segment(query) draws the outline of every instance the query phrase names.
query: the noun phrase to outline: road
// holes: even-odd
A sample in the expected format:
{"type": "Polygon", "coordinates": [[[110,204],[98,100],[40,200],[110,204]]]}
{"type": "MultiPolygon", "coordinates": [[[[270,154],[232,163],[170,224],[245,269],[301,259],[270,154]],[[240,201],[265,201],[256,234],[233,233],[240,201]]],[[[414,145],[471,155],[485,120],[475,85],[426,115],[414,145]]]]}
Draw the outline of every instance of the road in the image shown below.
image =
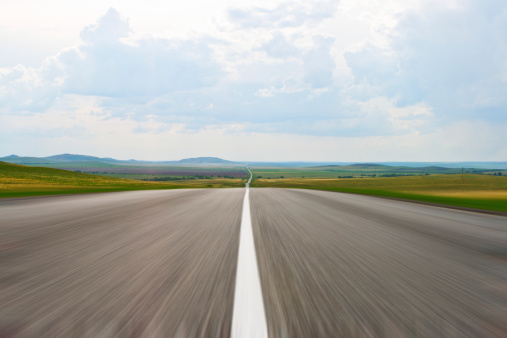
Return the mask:
{"type": "Polygon", "coordinates": [[[309,190],[251,189],[252,219],[269,331],[272,337],[356,337],[375,336],[384,337],[407,336],[434,337],[441,336],[506,337],[507,330],[507,218],[485,215],[370,197],[309,190]]]}
{"type": "Polygon", "coordinates": [[[0,201],[1,224],[0,229],[0,332],[4,335],[60,337],[159,336],[227,336],[230,332],[238,247],[239,227],[244,189],[148,191],[25,199],[18,201],[0,201]]]}
{"type": "MultiPolygon", "coordinates": [[[[117,336],[122,337],[228,337],[231,329],[242,210],[245,189],[227,189],[146,191],[0,200],[0,336],[27,337],[117,336]]],[[[507,337],[507,218],[364,196],[305,190],[250,188],[251,218],[269,337],[343,337],[448,336],[507,337]]]]}

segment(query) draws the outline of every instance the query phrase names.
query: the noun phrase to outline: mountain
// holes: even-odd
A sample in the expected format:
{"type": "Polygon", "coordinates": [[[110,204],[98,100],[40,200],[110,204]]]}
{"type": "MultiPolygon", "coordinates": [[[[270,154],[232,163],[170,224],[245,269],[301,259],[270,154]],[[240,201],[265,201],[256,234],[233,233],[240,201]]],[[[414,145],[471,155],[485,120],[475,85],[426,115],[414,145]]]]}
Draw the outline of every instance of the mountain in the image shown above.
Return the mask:
{"type": "MultiPolygon", "coordinates": [[[[225,164],[239,165],[244,162],[238,162],[230,161],[215,157],[205,157],[187,158],[176,161],[155,161],[121,160],[105,157],[99,157],[75,154],[60,154],[46,157],[37,157],[10,155],[0,158],[1,161],[18,164],[37,166],[35,165],[45,165],[55,167],[62,167],[72,162],[93,164],[112,165],[128,165],[145,166],[176,165],[225,164]]],[[[426,169],[433,171],[437,169],[432,167],[451,168],[455,168],[495,169],[507,169],[507,162],[470,162],[390,162],[358,163],[354,164],[345,162],[250,162],[250,166],[271,167],[318,167],[324,170],[326,166],[330,170],[348,169],[367,170],[377,169],[378,170],[395,167],[411,167],[415,170],[426,169]]]]}
{"type": "Polygon", "coordinates": [[[0,158],[1,161],[17,164],[35,165],[40,164],[54,164],[62,166],[68,163],[82,162],[85,163],[101,163],[121,165],[169,165],[192,164],[232,164],[236,162],[221,159],[216,157],[206,157],[188,158],[177,161],[155,161],[151,162],[147,161],[129,160],[119,160],[105,157],[103,158],[92,156],[73,154],[60,154],[41,158],[35,157],[25,157],[14,155],[12,155],[0,158]]]}
{"type": "Polygon", "coordinates": [[[10,155],[5,157],[0,158],[0,162],[1,161],[18,164],[54,164],[68,162],[95,162],[114,163],[125,162],[109,158],[100,158],[91,156],[70,154],[61,154],[57,155],[45,157],[27,157],[14,155],[10,155]]]}
{"type": "Polygon", "coordinates": [[[462,168],[491,169],[507,169],[507,161],[464,161],[462,162],[378,162],[379,164],[383,164],[391,166],[421,167],[426,167],[435,166],[449,168],[462,168]]]}
{"type": "Polygon", "coordinates": [[[22,164],[26,165],[37,164],[42,164],[57,163],[57,161],[54,161],[43,158],[31,157],[26,157],[14,155],[11,155],[0,158],[0,161],[16,164],[22,164]]]}
{"type": "Polygon", "coordinates": [[[108,163],[115,162],[124,162],[111,158],[101,158],[92,156],[73,154],[59,154],[61,155],[56,155],[45,157],[43,158],[48,160],[61,162],[63,161],[67,162],[68,161],[78,162],[85,161],[104,162],[108,163]]]}
{"type": "Polygon", "coordinates": [[[350,165],[351,167],[364,168],[374,168],[383,167],[387,167],[387,166],[379,164],[371,163],[358,163],[350,165]]]}
{"type": "Polygon", "coordinates": [[[215,157],[198,157],[196,158],[188,158],[173,162],[175,163],[186,164],[204,164],[208,163],[211,164],[230,164],[235,162],[231,161],[230,161],[222,159],[215,157]]]}
{"type": "Polygon", "coordinates": [[[324,168],[337,169],[343,169],[350,170],[355,169],[359,170],[364,169],[385,169],[390,167],[386,165],[377,164],[373,163],[357,163],[355,164],[334,165],[315,166],[315,168],[324,169],[324,168]]]}

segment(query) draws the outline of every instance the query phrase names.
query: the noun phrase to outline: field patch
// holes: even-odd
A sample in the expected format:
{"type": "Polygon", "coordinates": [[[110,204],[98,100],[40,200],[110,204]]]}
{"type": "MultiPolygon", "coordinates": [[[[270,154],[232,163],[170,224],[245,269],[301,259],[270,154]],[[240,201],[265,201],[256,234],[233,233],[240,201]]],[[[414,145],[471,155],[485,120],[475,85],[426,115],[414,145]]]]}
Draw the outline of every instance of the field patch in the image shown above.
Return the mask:
{"type": "Polygon", "coordinates": [[[188,188],[215,188],[238,187],[244,186],[245,179],[237,178],[225,178],[201,179],[182,181],[153,182],[149,181],[139,181],[113,177],[107,177],[51,168],[41,167],[32,167],[0,162],[0,197],[11,197],[44,195],[78,193],[84,193],[114,191],[141,190],[188,188]]]}
{"type": "MultiPolygon", "coordinates": [[[[264,187],[297,188],[334,191],[413,200],[472,208],[507,212],[507,177],[486,175],[466,174],[463,177],[459,174],[450,174],[446,175],[413,176],[360,178],[341,178],[333,179],[311,178],[278,178],[274,179],[258,178],[252,183],[251,187],[264,187]]],[[[256,170],[252,169],[255,176],[256,170]]]]}
{"type": "Polygon", "coordinates": [[[238,178],[244,178],[248,177],[246,170],[237,170],[209,169],[197,168],[193,169],[185,168],[141,167],[117,166],[119,167],[102,168],[104,167],[62,167],[61,169],[72,171],[76,171],[78,170],[87,173],[92,173],[101,175],[106,174],[110,176],[117,175],[142,175],[177,176],[192,176],[197,175],[206,176],[221,177],[226,176],[238,178]]]}

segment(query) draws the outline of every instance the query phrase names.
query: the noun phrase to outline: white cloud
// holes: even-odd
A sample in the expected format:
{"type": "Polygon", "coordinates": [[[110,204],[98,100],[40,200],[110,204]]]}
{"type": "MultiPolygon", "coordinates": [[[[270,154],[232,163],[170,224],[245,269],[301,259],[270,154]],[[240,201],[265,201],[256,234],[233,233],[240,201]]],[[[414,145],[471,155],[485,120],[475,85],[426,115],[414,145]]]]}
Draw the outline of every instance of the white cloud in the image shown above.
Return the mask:
{"type": "Polygon", "coordinates": [[[398,23],[383,33],[389,40],[389,47],[380,47],[367,43],[357,51],[346,53],[346,59],[353,72],[355,80],[364,84],[366,93],[372,90],[378,95],[385,95],[389,97],[399,97],[398,104],[402,106],[423,102],[433,106],[439,115],[455,118],[460,115],[474,116],[488,114],[493,118],[498,118],[496,111],[507,105],[507,84],[499,75],[507,57],[507,37],[504,33],[507,26],[507,12],[505,2],[495,1],[486,3],[473,0],[463,0],[450,3],[430,1],[403,14],[398,23]]]}
{"type": "MultiPolygon", "coordinates": [[[[88,97],[70,97],[58,100],[54,110],[44,114],[26,115],[13,114],[0,116],[0,136],[10,141],[9,152],[24,155],[44,156],[56,153],[72,152],[125,159],[162,160],[177,159],[192,156],[217,156],[235,160],[282,161],[300,160],[315,161],[444,161],[475,160],[504,160],[507,155],[507,147],[502,133],[507,127],[507,123],[492,125],[479,121],[462,121],[425,134],[412,133],[392,136],[333,137],[329,136],[296,135],[289,133],[271,133],[249,132],[239,124],[225,124],[194,131],[187,130],[184,125],[160,122],[156,116],[148,116],[142,121],[135,121],[128,118],[114,117],[97,107],[95,99],[88,97]],[[33,142],[30,135],[36,135],[38,142],[33,142]],[[245,149],[252,149],[245,154],[245,149]]],[[[404,111],[401,115],[411,114],[404,111]]]]}
{"type": "Polygon", "coordinates": [[[64,94],[74,94],[121,98],[143,97],[148,101],[154,97],[172,92],[193,90],[217,83],[223,73],[219,64],[214,61],[212,51],[205,41],[181,41],[145,38],[136,41],[135,46],[121,40],[128,37],[131,30],[126,19],[122,19],[117,11],[110,9],[97,23],[86,27],[81,34],[83,42],[80,46],[63,50],[57,56],[48,58],[40,68],[27,68],[21,65],[11,68],[1,69],[0,74],[0,99],[3,111],[11,110],[41,111],[50,107],[57,96],[64,94]]]}
{"type": "Polygon", "coordinates": [[[57,94],[58,90],[57,85],[58,79],[46,79],[43,72],[39,69],[32,69],[19,65],[14,67],[0,69],[0,113],[8,111],[43,111],[52,105],[53,101],[57,94]]]}
{"type": "Polygon", "coordinates": [[[122,18],[116,9],[110,8],[105,15],[100,18],[97,23],[85,27],[81,32],[80,36],[82,41],[88,44],[109,44],[118,42],[122,38],[127,37],[132,31],[129,24],[128,19],[122,18]]]}
{"type": "Polygon", "coordinates": [[[256,94],[257,96],[264,97],[273,97],[276,90],[272,85],[270,88],[263,88],[258,90],[256,94]]]}
{"type": "Polygon", "coordinates": [[[312,88],[323,88],[332,85],[332,79],[335,63],[330,54],[330,49],[335,39],[318,36],[315,37],[316,43],[316,47],[311,50],[304,55],[304,79],[309,83],[312,88]]]}
{"type": "Polygon", "coordinates": [[[262,45],[263,46],[259,49],[265,51],[267,55],[276,58],[286,58],[299,55],[301,51],[295,45],[288,41],[287,41],[286,37],[279,32],[276,32],[270,41],[262,45]]]}
{"type": "MultiPolygon", "coordinates": [[[[354,159],[355,153],[387,155],[393,148],[399,156],[413,156],[409,148],[418,149],[420,156],[466,155],[453,140],[466,143],[468,138],[458,137],[462,132],[487,139],[470,148],[470,153],[480,157],[481,151],[492,159],[506,153],[503,147],[493,152],[491,140],[503,145],[507,137],[497,126],[505,126],[507,101],[507,36],[507,6],[501,1],[456,0],[451,2],[428,0],[391,0],[382,2],[366,0],[342,0],[338,2],[260,2],[227,9],[225,1],[217,4],[222,10],[204,24],[196,23],[200,30],[186,32],[138,31],[139,18],[131,6],[124,7],[129,15],[111,8],[94,24],[82,24],[79,44],[71,44],[36,67],[24,65],[0,69],[0,113],[8,147],[29,146],[22,140],[47,140],[39,145],[49,146],[58,137],[73,141],[67,144],[93,147],[99,139],[118,151],[120,144],[102,133],[114,134],[126,144],[130,144],[129,136],[141,143],[141,134],[149,143],[189,141],[185,134],[200,140],[205,137],[216,137],[215,146],[251,141],[265,144],[280,139],[285,147],[300,147],[309,158],[331,153],[336,146],[347,147],[347,139],[356,145],[340,153],[354,159]],[[325,149],[321,154],[312,152],[305,143],[325,149]],[[470,130],[474,125],[481,129],[474,134],[470,130]],[[438,142],[448,142],[435,150],[438,142]],[[10,130],[17,130],[16,138],[10,130]]],[[[201,7],[193,19],[206,17],[201,7]]],[[[169,152],[172,146],[164,145],[169,152]]]]}
{"type": "Polygon", "coordinates": [[[234,8],[228,10],[228,16],[231,21],[242,28],[260,28],[264,29],[268,28],[276,28],[297,27],[306,24],[320,24],[321,21],[332,17],[336,9],[336,2],[330,1],[317,1],[312,3],[304,2],[284,2],[273,8],[260,7],[234,8]]]}
{"type": "Polygon", "coordinates": [[[191,90],[215,84],[222,73],[220,66],[213,59],[212,52],[205,41],[174,41],[163,39],[138,39],[135,45],[123,43],[120,38],[127,38],[130,31],[127,21],[121,19],[115,10],[110,9],[106,15],[100,19],[98,23],[84,29],[81,35],[85,44],[75,49],[71,49],[62,53],[60,60],[67,75],[62,90],[67,93],[115,97],[147,96],[151,97],[177,91],[191,90]]]}

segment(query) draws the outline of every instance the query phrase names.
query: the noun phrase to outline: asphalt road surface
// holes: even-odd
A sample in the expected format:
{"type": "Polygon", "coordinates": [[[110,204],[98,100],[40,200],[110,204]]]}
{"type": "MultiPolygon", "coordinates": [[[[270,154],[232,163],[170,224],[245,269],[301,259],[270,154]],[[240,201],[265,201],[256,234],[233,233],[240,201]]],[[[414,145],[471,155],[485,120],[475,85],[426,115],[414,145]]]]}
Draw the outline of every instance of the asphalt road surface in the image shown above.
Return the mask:
{"type": "Polygon", "coordinates": [[[0,201],[0,336],[45,337],[156,337],[188,337],[229,336],[233,306],[240,218],[244,189],[209,189],[129,192],[27,199],[16,201],[0,201]]]}
{"type": "Polygon", "coordinates": [[[307,190],[251,189],[252,220],[269,332],[271,337],[400,337],[507,337],[507,218],[426,206],[371,197],[307,190]]]}
{"type": "MultiPolygon", "coordinates": [[[[208,189],[128,192],[0,200],[0,337],[158,337],[228,337],[231,330],[244,189],[208,189]]],[[[507,337],[507,218],[363,196],[314,191],[258,188],[250,190],[251,217],[269,337],[464,337],[507,337]]]]}

